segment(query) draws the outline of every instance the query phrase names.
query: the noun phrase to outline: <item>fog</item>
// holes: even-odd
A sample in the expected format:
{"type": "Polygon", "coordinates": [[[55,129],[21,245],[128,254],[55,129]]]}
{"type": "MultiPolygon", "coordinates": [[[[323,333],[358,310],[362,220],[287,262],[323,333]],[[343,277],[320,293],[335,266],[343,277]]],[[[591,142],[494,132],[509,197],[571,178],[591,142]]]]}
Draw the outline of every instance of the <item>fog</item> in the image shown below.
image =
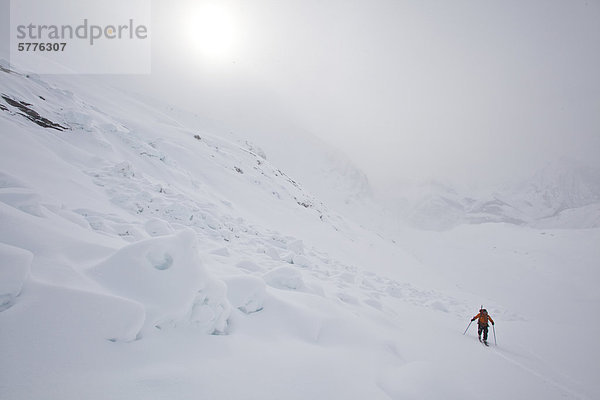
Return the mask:
{"type": "MultiPolygon", "coordinates": [[[[526,177],[549,161],[566,156],[600,167],[600,2],[579,0],[418,2],[398,1],[241,0],[237,1],[153,1],[152,6],[152,74],[148,76],[108,76],[104,79],[138,92],[157,97],[194,112],[242,135],[256,133],[284,141],[287,134],[314,135],[347,154],[377,186],[395,181],[436,179],[467,184],[492,185],[526,177]],[[216,4],[223,16],[218,22],[227,28],[206,33],[197,29],[205,3],[216,4]]],[[[7,39],[2,42],[2,58],[7,58],[7,39]]],[[[8,36],[4,22],[3,38],[8,36]]]]}

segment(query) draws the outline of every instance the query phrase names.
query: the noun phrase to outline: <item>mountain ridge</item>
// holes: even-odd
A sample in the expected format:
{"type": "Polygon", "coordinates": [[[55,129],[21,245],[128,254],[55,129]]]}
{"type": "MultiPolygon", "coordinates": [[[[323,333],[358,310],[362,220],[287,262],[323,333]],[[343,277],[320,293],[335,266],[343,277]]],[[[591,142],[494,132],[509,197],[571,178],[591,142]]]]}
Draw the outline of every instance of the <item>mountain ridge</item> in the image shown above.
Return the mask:
{"type": "Polygon", "coordinates": [[[403,221],[417,228],[436,230],[447,230],[462,224],[493,223],[504,223],[551,228],[590,228],[599,227],[598,222],[600,215],[600,171],[577,161],[565,159],[558,159],[539,170],[529,178],[488,195],[469,194],[447,185],[436,183],[421,184],[404,190],[413,194],[401,198],[400,214],[403,221]]]}

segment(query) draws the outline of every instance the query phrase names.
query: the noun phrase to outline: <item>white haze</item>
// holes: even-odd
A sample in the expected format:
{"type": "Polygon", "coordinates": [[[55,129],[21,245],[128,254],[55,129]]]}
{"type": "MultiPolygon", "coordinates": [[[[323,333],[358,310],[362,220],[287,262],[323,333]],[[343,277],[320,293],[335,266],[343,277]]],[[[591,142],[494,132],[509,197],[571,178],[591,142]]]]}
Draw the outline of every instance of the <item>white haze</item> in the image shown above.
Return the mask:
{"type": "Polygon", "coordinates": [[[162,97],[168,102],[199,114],[205,120],[214,120],[222,129],[259,137],[313,134],[346,153],[377,184],[430,179],[485,186],[524,178],[552,160],[565,156],[600,166],[600,80],[596,71],[600,70],[600,3],[591,1],[553,1],[509,2],[479,1],[429,2],[370,1],[226,1],[211,2],[153,1],[153,60],[151,76],[109,76],[110,82],[153,97],[162,97]],[[229,14],[235,29],[229,52],[212,58],[195,51],[188,24],[190,12],[201,3],[219,3],[229,14]]]}

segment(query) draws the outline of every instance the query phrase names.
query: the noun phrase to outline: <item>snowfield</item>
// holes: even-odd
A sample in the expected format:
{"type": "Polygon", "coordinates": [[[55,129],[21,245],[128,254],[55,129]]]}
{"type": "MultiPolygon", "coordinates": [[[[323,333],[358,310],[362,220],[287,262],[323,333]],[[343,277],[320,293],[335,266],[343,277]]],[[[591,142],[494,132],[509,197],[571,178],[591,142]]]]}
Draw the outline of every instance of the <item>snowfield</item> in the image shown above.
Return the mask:
{"type": "MultiPolygon", "coordinates": [[[[194,118],[165,105],[151,105],[90,78],[42,78],[12,71],[3,62],[0,83],[0,399],[476,399],[600,399],[599,369],[600,303],[600,230],[597,222],[598,208],[586,201],[554,217],[568,219],[568,229],[556,229],[556,223],[536,227],[499,223],[460,225],[445,231],[426,231],[409,228],[379,231],[374,226],[390,225],[369,199],[364,176],[337,160],[322,181],[338,183],[318,186],[313,169],[297,167],[293,176],[271,161],[271,156],[248,138],[208,131],[194,125],[194,118]],[[477,342],[475,325],[462,334],[482,303],[496,321],[488,349],[477,342]],[[357,199],[351,207],[364,206],[358,219],[335,199],[357,199]],[[313,193],[302,185],[310,180],[313,193]]],[[[332,160],[312,159],[323,151],[293,156],[299,163],[329,165],[332,160]]]]}

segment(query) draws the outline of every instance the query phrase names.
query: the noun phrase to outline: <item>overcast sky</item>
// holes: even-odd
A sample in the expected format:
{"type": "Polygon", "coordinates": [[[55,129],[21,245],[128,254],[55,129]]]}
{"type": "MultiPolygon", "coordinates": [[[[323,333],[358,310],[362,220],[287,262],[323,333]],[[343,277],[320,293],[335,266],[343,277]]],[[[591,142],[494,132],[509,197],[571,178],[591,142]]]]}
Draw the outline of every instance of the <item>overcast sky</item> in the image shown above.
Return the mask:
{"type": "MultiPolygon", "coordinates": [[[[201,48],[208,45],[197,37],[207,32],[189,30],[190,22],[201,20],[198,1],[154,1],[152,12],[153,74],[148,77],[116,77],[116,81],[166,98],[173,103],[220,121],[242,134],[244,129],[282,135],[284,131],[309,132],[343,150],[376,182],[392,179],[448,179],[460,182],[497,183],[511,177],[524,177],[546,162],[565,155],[600,167],[600,0],[472,1],[303,0],[213,1],[218,4],[229,30],[217,31],[222,36],[211,51],[201,48]]],[[[7,46],[4,42],[1,49],[5,55],[7,46]]]]}

